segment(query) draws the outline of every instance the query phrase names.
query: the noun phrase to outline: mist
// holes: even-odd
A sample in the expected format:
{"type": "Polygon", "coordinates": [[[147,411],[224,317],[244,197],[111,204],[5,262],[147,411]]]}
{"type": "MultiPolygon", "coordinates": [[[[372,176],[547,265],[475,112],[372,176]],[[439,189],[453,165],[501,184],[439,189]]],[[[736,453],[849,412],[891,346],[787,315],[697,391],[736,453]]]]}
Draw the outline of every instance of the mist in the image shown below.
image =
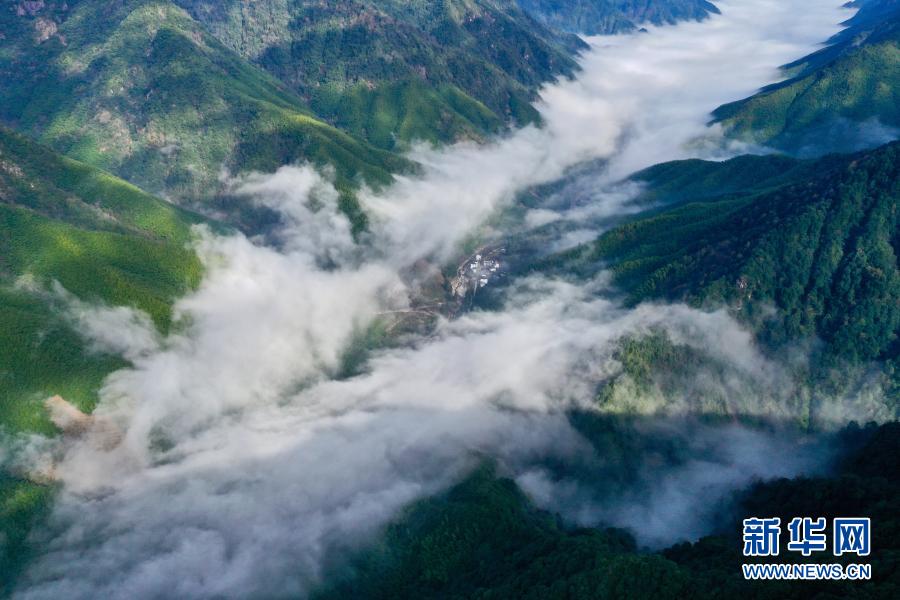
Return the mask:
{"type": "Polygon", "coordinates": [[[572,523],[588,527],[604,525],[624,528],[631,532],[640,546],[659,550],[682,540],[696,540],[709,532],[710,524],[720,521],[730,524],[733,494],[757,481],[771,478],[821,474],[838,452],[825,438],[807,435],[784,427],[750,428],[734,424],[714,424],[668,418],[624,420],[612,427],[637,431],[641,440],[654,440],[642,447],[626,447],[632,458],[627,465],[617,464],[601,455],[589,458],[586,463],[563,472],[538,464],[520,470],[515,480],[538,506],[560,513],[572,523]]]}
{"type": "MultiPolygon", "coordinates": [[[[795,418],[789,373],[757,350],[752,336],[723,311],[705,312],[678,305],[620,306],[604,277],[579,284],[537,277],[514,281],[504,293],[502,309],[438,320],[432,332],[374,352],[360,375],[336,378],[347,346],[367,327],[410,305],[410,283],[402,272],[421,258],[440,265],[458,254],[461,243],[529,187],[557,180],[580,162],[602,160],[589,212],[603,217],[620,213],[635,192],[616,183],[631,172],[661,161],[687,157],[724,158],[739,150],[706,124],[711,110],[780,78],[778,66],[811,52],[851,15],[837,1],[803,0],[720,1],[721,16],[614,38],[592,38],[578,77],[546,86],[537,105],[545,122],[484,145],[465,143],[442,149],[418,147],[411,155],[423,168],[384,190],[359,193],[373,226],[364,246],[356,243],[327,176],[303,165],[232,181],[234,193],[282,215],[275,246],[239,235],[220,236],[200,227],[195,245],[207,271],[198,290],[176,303],[174,332],[162,339],[146,316],[131,310],[70,303],[69,316],[98,351],[122,353],[133,364],[106,379],[94,419],[121,432],[118,444],[99,443],[95,433],[18,444],[15,454],[19,463],[51,443],[62,488],[50,522],[35,534],[42,550],[16,591],[22,598],[303,596],[322,580],[328,560],[366,545],[406,505],[455,483],[486,456],[499,462],[541,506],[568,514],[575,522],[630,526],[647,545],[697,538],[710,524],[704,511],[685,521],[698,490],[711,489],[721,498],[753,478],[796,474],[823,466],[823,458],[801,453],[791,462],[780,458],[793,443],[774,433],[751,432],[739,427],[711,431],[685,464],[668,473],[655,473],[652,499],[638,504],[634,490],[599,503],[576,482],[554,482],[540,463],[603,460],[567,416],[572,410],[594,411],[597,385],[622,371],[614,351],[621,338],[660,331],[729,365],[724,379],[712,381],[724,399],[723,415],[795,418]],[[739,392],[745,381],[754,381],[755,400],[739,392]]],[[[582,220],[586,213],[562,207],[529,217],[535,227],[555,219],[582,220]]],[[[703,408],[684,402],[654,410],[654,414],[690,416],[703,408]]]]}

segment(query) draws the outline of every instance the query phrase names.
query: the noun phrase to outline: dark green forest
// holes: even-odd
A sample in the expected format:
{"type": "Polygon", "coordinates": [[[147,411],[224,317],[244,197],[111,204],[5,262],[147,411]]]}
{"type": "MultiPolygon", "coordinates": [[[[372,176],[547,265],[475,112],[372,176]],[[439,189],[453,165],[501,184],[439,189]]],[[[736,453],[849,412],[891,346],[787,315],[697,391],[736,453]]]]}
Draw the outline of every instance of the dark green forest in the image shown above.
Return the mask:
{"type": "MultiPolygon", "coordinates": [[[[762,482],[736,494],[734,508],[723,519],[717,534],[655,552],[640,549],[625,530],[572,528],[553,515],[536,509],[516,486],[493,464],[484,464],[461,483],[440,496],[415,504],[388,529],[377,548],[360,555],[352,565],[339,568],[339,581],[319,591],[315,598],[474,598],[491,599],[672,598],[895,598],[900,588],[900,424],[849,428],[837,434],[835,441],[848,447],[831,476],[762,482]],[[741,574],[741,519],[755,515],[778,516],[785,522],[798,515],[833,517],[851,514],[871,515],[875,549],[871,557],[873,580],[866,582],[746,582],[741,574]]],[[[793,561],[796,555],[783,551],[781,559],[793,561]]]]}
{"type": "Polygon", "coordinates": [[[879,361],[896,377],[900,320],[900,273],[897,260],[900,244],[898,216],[898,144],[892,144],[866,153],[803,161],[776,156],[736,158],[722,163],[691,161],[656,166],[634,177],[647,184],[646,200],[662,204],[601,236],[595,243],[543,261],[542,268],[561,268],[582,277],[611,266],[615,283],[625,291],[631,304],[653,299],[683,300],[697,306],[727,305],[743,320],[757,329],[761,341],[773,349],[801,339],[817,338],[824,342],[823,363],[879,361]]]}

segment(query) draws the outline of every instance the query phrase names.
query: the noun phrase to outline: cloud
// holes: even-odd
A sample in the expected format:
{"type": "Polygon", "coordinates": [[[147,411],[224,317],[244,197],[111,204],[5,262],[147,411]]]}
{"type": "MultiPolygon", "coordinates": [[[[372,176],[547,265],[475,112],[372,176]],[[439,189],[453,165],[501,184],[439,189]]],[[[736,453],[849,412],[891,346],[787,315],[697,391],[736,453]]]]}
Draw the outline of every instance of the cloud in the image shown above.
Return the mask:
{"type": "Polygon", "coordinates": [[[119,355],[133,361],[152,354],[160,348],[161,338],[150,317],[144,312],[128,307],[119,306],[115,307],[93,305],[79,300],[64,290],[56,281],[54,287],[56,295],[61,298],[66,307],[66,315],[80,333],[91,342],[91,349],[96,352],[119,355]]]}
{"type": "Polygon", "coordinates": [[[673,27],[651,27],[649,34],[589,38],[592,49],[581,58],[582,72],[572,81],[564,80],[543,89],[537,106],[544,122],[542,128],[526,127],[487,145],[461,144],[447,149],[417,148],[412,157],[424,167],[421,176],[402,178],[388,192],[363,194],[363,203],[374,216],[377,232],[403,259],[410,254],[435,252],[444,259],[452,254],[460,238],[480,225],[497,209],[509,204],[521,189],[558,179],[570,168],[585,161],[605,159],[606,171],[598,184],[615,182],[637,170],[664,161],[690,157],[725,158],[730,152],[717,129],[707,127],[710,112],[721,104],[753,93],[759,88],[784,76],[777,67],[807,53],[838,30],[837,24],[850,15],[838,2],[813,3],[808,0],[720,1],[721,14],[703,22],[685,22],[673,27]]]}
{"type": "Polygon", "coordinates": [[[321,261],[346,262],[358,255],[358,249],[353,239],[350,224],[338,208],[338,193],[330,182],[310,167],[285,166],[273,174],[253,174],[229,181],[233,193],[246,198],[258,205],[273,209],[282,217],[283,225],[277,235],[289,252],[306,254],[321,261]]]}
{"type": "Polygon", "coordinates": [[[588,478],[584,474],[560,476],[548,468],[539,466],[524,470],[516,479],[524,491],[542,508],[559,512],[572,522],[582,526],[614,526],[632,531],[641,546],[659,549],[684,540],[695,541],[709,532],[710,524],[727,515],[733,493],[763,479],[822,473],[837,452],[825,439],[802,435],[795,430],[774,429],[753,429],[735,424],[714,425],[691,421],[674,422],[670,420],[652,419],[637,425],[643,436],[652,436],[656,443],[653,449],[623,449],[633,454],[627,464],[614,464],[597,457],[588,478]]]}
{"type": "Polygon", "coordinates": [[[900,138],[900,128],[894,127],[881,123],[876,116],[860,122],[840,117],[823,123],[809,131],[794,135],[788,134],[784,135],[784,146],[789,147],[797,155],[804,158],[821,156],[833,152],[854,152],[877,147],[900,138]]]}
{"type": "MultiPolygon", "coordinates": [[[[41,533],[44,551],[18,587],[19,597],[193,597],[301,595],[317,582],[330,555],[365,542],[406,503],[450,485],[482,456],[494,457],[514,470],[554,456],[565,460],[593,453],[592,447],[569,424],[567,410],[590,407],[598,382],[618,372],[613,350],[619,337],[663,327],[677,341],[716,353],[744,378],[777,381],[780,369],[754,350],[751,337],[723,313],[705,313],[681,306],[620,307],[600,280],[580,285],[531,277],[511,287],[502,310],[469,314],[453,321],[440,320],[432,334],[414,339],[408,346],[376,352],[361,375],[340,381],[334,378],[349,340],[384,312],[406,308],[410,295],[401,273],[420,257],[440,262],[453,256],[462,240],[526,187],[553,181],[581,161],[603,159],[606,171],[591,183],[603,190],[576,210],[558,205],[559,219],[598,218],[616,213],[630,195],[603,185],[659,160],[722,152],[720,138],[704,127],[708,112],[723,101],[746,95],[776,76],[775,66],[808,52],[847,16],[832,2],[757,0],[721,3],[723,16],[620,38],[594,39],[580,78],[546,87],[538,104],[544,128],[528,127],[489,144],[414,151],[423,171],[379,192],[364,191],[360,198],[372,217],[372,236],[363,247],[354,243],[329,181],[309,168],[293,167],[232,182],[234,191],[282,214],[276,248],[238,235],[222,237],[199,228],[197,247],[207,272],[199,289],[176,304],[174,332],[161,341],[149,333],[140,314],[112,309],[79,310],[77,319],[87,337],[125,353],[134,365],[108,377],[96,413],[122,430],[124,442],[109,452],[86,440],[65,441],[57,471],[64,485],[51,521],[41,533]]],[[[752,405],[735,404],[734,412],[752,410],[752,405]]]]}
{"type": "MultiPolygon", "coordinates": [[[[676,339],[715,352],[727,350],[736,370],[763,377],[774,368],[754,351],[748,335],[721,313],[704,313],[680,306],[646,306],[629,311],[583,287],[535,278],[521,283],[503,311],[474,313],[440,324],[433,336],[409,347],[383,351],[370,361],[366,374],[340,381],[322,377],[289,394],[283,390],[268,402],[249,400],[220,414],[220,407],[200,406],[208,421],[192,418],[212,384],[190,356],[169,360],[142,365],[114,385],[146,386],[193,373],[201,391],[176,395],[185,406],[160,405],[152,386],[128,390],[148,404],[131,407],[128,443],[109,453],[87,440],[72,444],[57,469],[66,485],[46,535],[45,557],[29,572],[24,596],[51,596],[66,590],[76,597],[100,594],[116,597],[264,595],[301,593],[319,582],[328,558],[366,542],[409,501],[439,491],[459,478],[483,456],[493,457],[521,480],[526,491],[542,499],[528,478],[536,463],[587,461],[595,452],[567,420],[568,409],[590,409],[596,383],[615,372],[614,339],[663,327],[676,339]]],[[[694,459],[671,474],[649,471],[643,484],[656,496],[628,510],[621,497],[579,509],[594,519],[632,527],[649,543],[698,534],[707,524],[708,511],[698,509],[692,521],[669,519],[669,530],[645,535],[642,519],[660,528],[666,509],[671,516],[676,496],[686,514],[695,495],[711,488],[721,496],[752,478],[798,472],[810,463],[777,461],[778,445],[745,447],[758,454],[742,458],[728,442],[735,432],[728,430],[694,453],[694,459]],[[650,486],[651,474],[660,474],[659,487],[650,486]]],[[[569,515],[570,498],[544,495],[549,505],[569,515]]],[[[222,372],[228,392],[243,380],[222,372]]]]}

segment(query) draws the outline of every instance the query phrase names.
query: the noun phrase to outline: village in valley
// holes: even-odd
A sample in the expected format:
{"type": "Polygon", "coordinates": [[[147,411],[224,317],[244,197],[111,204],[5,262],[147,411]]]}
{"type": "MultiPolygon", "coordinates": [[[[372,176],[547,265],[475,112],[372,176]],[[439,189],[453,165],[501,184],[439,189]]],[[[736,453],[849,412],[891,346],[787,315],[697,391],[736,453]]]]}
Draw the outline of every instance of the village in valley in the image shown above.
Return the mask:
{"type": "Polygon", "coordinates": [[[474,294],[480,289],[487,286],[496,279],[502,276],[504,264],[501,259],[506,249],[502,247],[482,247],[459,265],[456,275],[451,282],[451,293],[458,298],[463,298],[469,293],[474,294]]]}

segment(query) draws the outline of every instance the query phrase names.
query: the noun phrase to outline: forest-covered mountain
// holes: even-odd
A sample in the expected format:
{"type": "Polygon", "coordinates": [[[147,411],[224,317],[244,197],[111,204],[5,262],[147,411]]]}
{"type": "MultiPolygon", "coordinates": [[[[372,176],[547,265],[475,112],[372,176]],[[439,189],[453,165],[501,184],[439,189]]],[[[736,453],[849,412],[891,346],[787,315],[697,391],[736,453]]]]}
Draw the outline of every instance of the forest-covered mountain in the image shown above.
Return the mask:
{"type": "Polygon", "coordinates": [[[723,106],[715,111],[714,116],[730,134],[743,140],[802,155],[820,155],[830,151],[854,151],[886,142],[897,137],[900,126],[900,4],[897,0],[859,0],[850,4],[860,10],[848,23],[848,27],[834,38],[826,48],[784,67],[788,78],[747,99],[723,106]]]}
{"type": "Polygon", "coordinates": [[[461,137],[479,137],[496,132],[507,123],[525,124],[538,118],[530,104],[539,85],[557,76],[571,74],[576,67],[572,54],[584,46],[576,37],[550,32],[507,0],[389,1],[356,0],[326,3],[308,0],[245,2],[236,1],[180,0],[176,1],[227,46],[277,77],[332,123],[381,147],[390,149],[415,139],[442,143],[461,137]]]}
{"type": "Polygon", "coordinates": [[[898,407],[900,374],[900,226],[897,199],[900,194],[900,142],[859,154],[803,161],[780,156],[744,156],[719,163],[693,160],[657,165],[633,177],[647,186],[643,200],[659,205],[602,235],[596,242],[548,260],[543,266],[565,269],[584,277],[611,266],[615,284],[625,291],[632,303],[655,299],[678,300],[709,307],[725,305],[756,329],[761,340],[770,348],[816,339],[825,343],[820,365],[883,363],[893,382],[887,401],[898,407]]]}
{"type": "Polygon", "coordinates": [[[392,172],[405,168],[405,161],[344,133],[314,116],[304,102],[278,81],[247,62],[219,42],[180,8],[169,2],[131,0],[113,4],[89,0],[70,2],[6,3],[0,13],[4,50],[0,57],[0,119],[73,158],[111,172],[151,192],[186,201],[207,201],[219,188],[220,171],[270,170],[297,160],[335,166],[339,182],[348,187],[364,180],[374,184],[389,182],[392,172]]]}
{"type": "Polygon", "coordinates": [[[720,12],[715,5],[707,0],[518,0],[519,5],[525,10],[550,27],[561,30],[590,35],[617,33],[634,30],[644,23],[659,25],[686,19],[699,20],[720,12]]]}
{"type": "Polygon", "coordinates": [[[510,124],[536,121],[537,115],[530,103],[540,84],[576,69],[573,54],[582,47],[578,39],[552,33],[508,3],[491,1],[434,3],[208,2],[130,0],[112,5],[91,0],[63,2],[11,2],[0,10],[4,51],[0,56],[0,120],[74,158],[110,171],[151,192],[189,201],[207,201],[218,191],[221,171],[273,170],[281,165],[301,161],[334,166],[341,188],[388,183],[393,173],[409,168],[402,158],[384,151],[413,140],[445,142],[463,137],[481,138],[510,124]]]}
{"type": "MultiPolygon", "coordinates": [[[[895,423],[876,428],[847,428],[834,441],[851,447],[830,477],[785,479],[756,484],[737,495],[738,509],[723,516],[716,534],[656,552],[639,551],[634,539],[625,531],[614,529],[581,529],[564,526],[554,515],[536,509],[516,485],[487,464],[475,472],[464,482],[440,496],[411,506],[388,530],[383,545],[362,555],[314,597],[323,599],[354,597],[379,598],[587,599],[602,598],[775,598],[892,597],[900,585],[896,556],[900,546],[897,521],[900,493],[900,427],[895,423]],[[870,515],[878,532],[879,558],[873,562],[873,580],[864,582],[750,582],[743,580],[739,515],[778,515],[785,523],[797,515],[815,514],[830,518],[853,514],[870,515]]],[[[680,449],[675,444],[667,449],[669,459],[676,457],[680,449]]]]}
{"type": "Polygon", "coordinates": [[[828,157],[811,162],[778,157],[739,157],[722,163],[691,161],[659,165],[634,176],[648,185],[648,199],[669,203],[603,235],[587,250],[574,250],[569,259],[592,266],[600,257],[613,263],[616,282],[629,293],[632,303],[659,297],[711,304],[724,302],[736,305],[750,318],[770,303],[782,309],[782,317],[769,333],[778,341],[817,334],[843,356],[862,359],[896,359],[900,317],[900,275],[897,258],[900,248],[897,198],[900,193],[900,142],[858,155],[828,157]]]}
{"type": "MultiPolygon", "coordinates": [[[[578,38],[539,23],[546,9],[505,0],[323,3],[306,0],[247,2],[129,0],[111,5],[93,0],[8,2],[0,12],[4,51],[0,56],[0,121],[78,160],[109,171],[153,193],[189,202],[208,202],[222,189],[220,178],[223,167],[233,174],[251,170],[271,171],[279,165],[302,161],[334,166],[339,187],[348,191],[361,184],[382,185],[410,165],[389,151],[403,149],[410,141],[446,142],[462,138],[482,139],[511,124],[534,122],[539,117],[531,104],[540,85],[556,77],[571,75],[576,68],[575,55],[585,47],[578,38]]],[[[634,19],[663,22],[706,15],[706,3],[624,3],[608,8],[634,19]]],[[[591,32],[587,23],[565,27],[571,31],[591,32]]],[[[575,2],[566,10],[581,11],[575,2]]]]}
{"type": "Polygon", "coordinates": [[[93,407],[102,378],[123,364],[119,358],[89,352],[83,339],[54,305],[62,300],[54,291],[54,281],[81,300],[113,306],[131,306],[145,311],[161,331],[169,330],[172,302],[198,284],[202,266],[187,243],[191,238],[190,227],[203,219],[162,201],[105,172],[60,155],[22,136],[0,128],[0,424],[13,430],[53,431],[41,402],[52,394],[64,394],[72,403],[86,410],[93,407]]]}

